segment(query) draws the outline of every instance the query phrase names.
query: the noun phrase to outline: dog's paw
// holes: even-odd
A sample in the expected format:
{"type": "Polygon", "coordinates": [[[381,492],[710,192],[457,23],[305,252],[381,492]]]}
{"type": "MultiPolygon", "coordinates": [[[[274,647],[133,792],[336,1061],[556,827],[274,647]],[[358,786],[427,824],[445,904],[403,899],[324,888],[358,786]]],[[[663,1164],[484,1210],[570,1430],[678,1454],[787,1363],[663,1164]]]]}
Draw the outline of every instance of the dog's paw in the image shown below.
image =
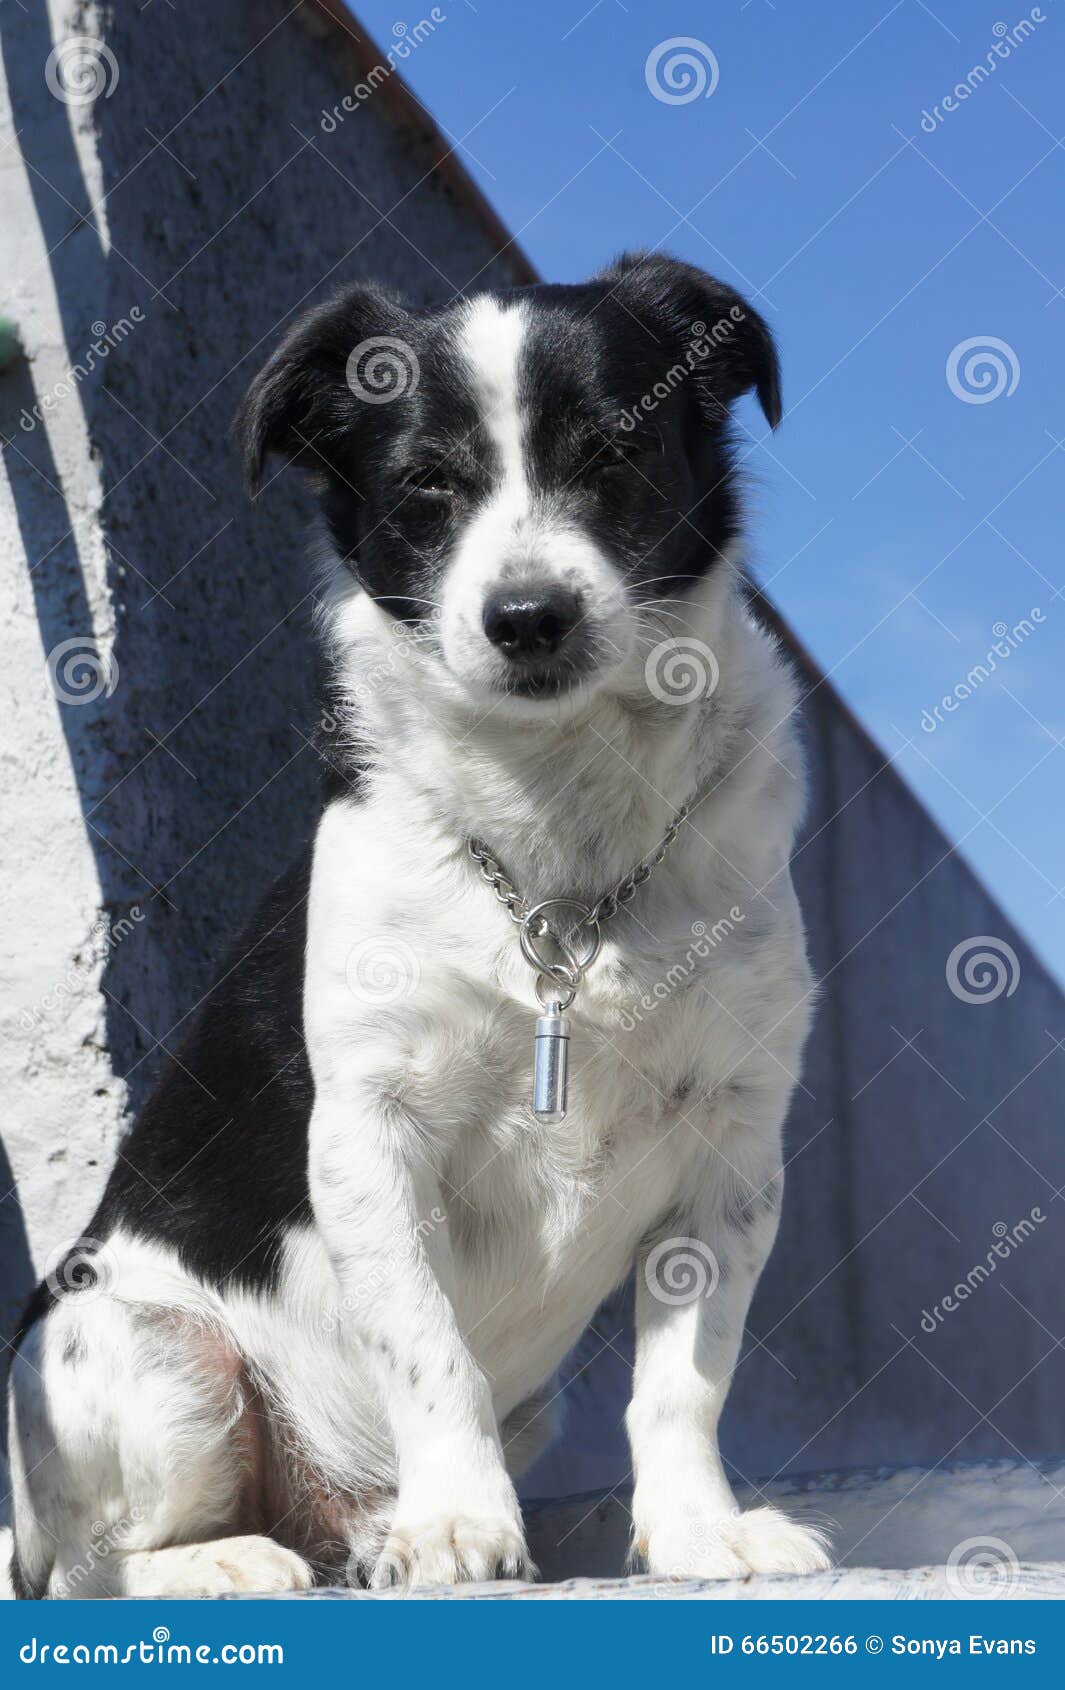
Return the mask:
{"type": "Polygon", "coordinates": [[[632,1562],[643,1566],[656,1576],[670,1578],[743,1579],[751,1570],[732,1546],[723,1529],[732,1523],[728,1520],[705,1522],[680,1518],[639,1534],[633,1546],[632,1562]]]}
{"type": "Polygon", "coordinates": [[[309,1589],[314,1581],[310,1567],[300,1556],[264,1536],[246,1536],[150,1551],[133,1551],[120,1557],[122,1595],[138,1597],[212,1597],[236,1592],[260,1594],[309,1589]]]}
{"type": "Polygon", "coordinates": [[[535,1577],[536,1571],[529,1558],[521,1530],[508,1518],[450,1516],[429,1521],[415,1527],[394,1523],[375,1566],[370,1583],[373,1589],[504,1579],[525,1579],[535,1577]]]}
{"type": "Polygon", "coordinates": [[[743,1513],[736,1511],[714,1520],[686,1517],[656,1526],[638,1537],[634,1554],[657,1576],[715,1579],[743,1579],[754,1573],[801,1575],[829,1569],[831,1564],[825,1536],[815,1529],[801,1524],[774,1507],[766,1506],[743,1513]]]}
{"type": "Polygon", "coordinates": [[[831,1564],[828,1541],[824,1533],[816,1528],[802,1524],[775,1507],[763,1506],[738,1515],[733,1521],[734,1545],[752,1573],[801,1575],[829,1570],[831,1564]]]}

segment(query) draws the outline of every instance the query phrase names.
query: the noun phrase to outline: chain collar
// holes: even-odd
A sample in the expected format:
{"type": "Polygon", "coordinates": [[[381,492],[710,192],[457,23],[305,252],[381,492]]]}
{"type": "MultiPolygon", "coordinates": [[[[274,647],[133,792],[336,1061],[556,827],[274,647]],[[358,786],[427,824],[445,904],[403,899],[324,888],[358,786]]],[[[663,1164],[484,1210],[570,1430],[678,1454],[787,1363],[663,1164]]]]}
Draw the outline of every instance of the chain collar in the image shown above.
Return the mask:
{"type": "Polygon", "coordinates": [[[522,955],[536,973],[535,990],[541,1006],[564,1010],[571,1005],[584,976],[598,956],[602,941],[602,924],[615,916],[663,861],[681,827],[699,800],[697,793],[676,811],[658,844],[591,906],[571,898],[555,897],[530,905],[503,869],[499,860],[484,842],[471,836],[466,843],[469,854],[479,868],[480,875],[518,928],[522,955]],[[563,909],[578,915],[559,932],[548,919],[548,912],[563,909]],[[545,954],[544,943],[550,946],[553,955],[545,954]]]}

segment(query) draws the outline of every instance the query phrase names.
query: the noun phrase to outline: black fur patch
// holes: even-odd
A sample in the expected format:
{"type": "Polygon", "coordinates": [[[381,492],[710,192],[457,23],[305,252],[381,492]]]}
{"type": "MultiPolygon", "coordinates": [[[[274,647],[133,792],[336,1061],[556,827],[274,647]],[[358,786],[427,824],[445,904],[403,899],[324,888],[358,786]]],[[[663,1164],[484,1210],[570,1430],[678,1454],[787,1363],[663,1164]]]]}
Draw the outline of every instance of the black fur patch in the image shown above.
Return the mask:
{"type": "Polygon", "coordinates": [[[264,1288],[275,1284],[285,1230],[311,1223],[306,1150],[314,1090],[302,1030],[302,991],[310,853],[275,885],[233,949],[184,1042],[123,1145],[88,1234],[103,1241],[115,1227],[174,1249],[185,1268],[210,1284],[264,1288]]]}

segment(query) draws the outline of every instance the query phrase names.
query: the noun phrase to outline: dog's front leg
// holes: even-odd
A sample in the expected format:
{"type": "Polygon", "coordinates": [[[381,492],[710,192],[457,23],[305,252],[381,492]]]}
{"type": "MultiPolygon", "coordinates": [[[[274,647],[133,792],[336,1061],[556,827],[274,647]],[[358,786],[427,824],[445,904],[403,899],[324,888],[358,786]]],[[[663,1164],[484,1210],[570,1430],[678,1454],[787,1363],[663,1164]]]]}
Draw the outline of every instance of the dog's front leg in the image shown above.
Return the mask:
{"type": "Polygon", "coordinates": [[[348,1084],[319,1087],[311,1125],[310,1164],[313,1209],[339,1280],[341,1321],[366,1347],[394,1441],[398,1467],[398,1496],[390,1534],[371,1574],[374,1586],[519,1576],[530,1571],[517,1497],[505,1467],[489,1385],[460,1332],[452,1299],[453,1265],[446,1217],[437,1180],[427,1160],[425,1137],[399,1104],[350,1077],[348,1084]]]}
{"type": "Polygon", "coordinates": [[[745,1577],[752,1571],[772,1573],[815,1571],[829,1565],[822,1540],[772,1506],[739,1512],[719,1454],[717,1428],[737,1359],[750,1300],[777,1230],[782,1179],[771,1162],[763,1180],[708,1180],[706,1191],[647,1239],[637,1262],[636,1357],[633,1397],[626,1417],[636,1476],[633,1503],[634,1551],[652,1572],[662,1575],[717,1578],[745,1577]]]}

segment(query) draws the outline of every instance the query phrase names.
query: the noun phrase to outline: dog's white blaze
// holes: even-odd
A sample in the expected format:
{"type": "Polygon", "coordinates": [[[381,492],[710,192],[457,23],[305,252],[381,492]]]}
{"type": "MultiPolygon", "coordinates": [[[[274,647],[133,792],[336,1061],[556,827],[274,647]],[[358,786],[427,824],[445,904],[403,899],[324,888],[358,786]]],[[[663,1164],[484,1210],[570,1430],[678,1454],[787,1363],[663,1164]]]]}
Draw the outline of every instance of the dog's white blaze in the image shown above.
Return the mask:
{"type": "Polygon", "coordinates": [[[478,297],[466,306],[459,335],[459,351],[464,361],[481,423],[494,449],[496,479],[490,494],[469,521],[460,539],[442,591],[441,637],[450,662],[475,683],[490,684],[494,656],[482,632],[483,609],[488,594],[507,577],[520,578],[536,566],[530,554],[530,490],[524,455],[524,435],[520,399],[520,367],[528,316],[521,305],[504,309],[492,298],[478,297]]]}
{"type": "Polygon", "coordinates": [[[561,585],[579,595],[585,629],[601,643],[603,668],[630,655],[632,638],[615,568],[589,534],[576,527],[554,500],[535,489],[530,469],[526,413],[522,396],[522,375],[530,318],[524,304],[502,306],[496,299],[484,296],[473,299],[464,310],[458,341],[482,424],[494,449],[497,478],[490,494],[466,525],[442,588],[441,638],[449,666],[470,684],[496,693],[506,665],[484,638],[482,623],[485,601],[493,590],[509,582],[561,585]]]}
{"type": "Polygon", "coordinates": [[[520,397],[520,373],[522,350],[528,326],[527,312],[521,304],[504,307],[488,295],[472,299],[466,313],[461,334],[461,350],[469,367],[484,426],[501,461],[500,493],[516,513],[528,505],[529,491],[524,459],[524,425],[520,397]]]}

